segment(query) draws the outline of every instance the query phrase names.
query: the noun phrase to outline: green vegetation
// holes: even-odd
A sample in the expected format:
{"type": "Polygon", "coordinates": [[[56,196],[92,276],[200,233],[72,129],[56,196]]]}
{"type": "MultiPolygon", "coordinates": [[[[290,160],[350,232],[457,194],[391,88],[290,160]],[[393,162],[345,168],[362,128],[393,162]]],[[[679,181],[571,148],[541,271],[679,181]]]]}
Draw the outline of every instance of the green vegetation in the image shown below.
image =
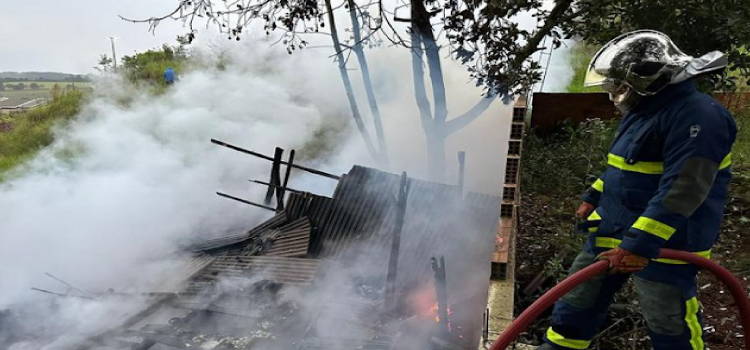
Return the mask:
{"type": "Polygon", "coordinates": [[[176,46],[172,46],[165,44],[162,48],[150,50],[130,56],[124,56],[122,59],[122,72],[133,84],[146,84],[157,88],[157,92],[162,91],[166,85],[163,78],[166,67],[172,67],[179,76],[188,66],[188,54],[183,44],[176,46]]]}
{"type": "Polygon", "coordinates": [[[733,155],[733,165],[737,171],[741,168],[743,175],[748,176],[747,171],[750,171],[750,106],[746,110],[735,114],[735,119],[738,129],[737,139],[734,146],[733,155]]]}
{"type": "MultiPolygon", "coordinates": [[[[32,158],[40,150],[53,142],[55,127],[64,126],[75,117],[83,104],[86,94],[91,91],[91,86],[83,76],[56,75],[52,73],[18,73],[6,72],[0,74],[0,97],[4,97],[6,105],[17,105],[38,98],[51,99],[47,105],[23,112],[0,116],[0,183],[9,170],[32,158]],[[49,77],[64,76],[65,80],[55,82],[49,77]]],[[[166,90],[163,75],[165,69],[171,66],[179,75],[188,65],[188,54],[183,41],[177,46],[164,45],[160,48],[124,57],[118,71],[134,84],[149,88],[152,93],[160,93],[166,90]]],[[[112,72],[111,67],[105,66],[113,62],[100,59],[100,72],[112,72]]],[[[63,157],[73,157],[75,152],[68,150],[59,155],[63,157]]]]}
{"type": "Polygon", "coordinates": [[[531,171],[522,175],[524,192],[531,191],[542,193],[559,194],[567,197],[579,195],[586,188],[595,181],[606,166],[607,151],[614,135],[617,121],[605,121],[594,119],[580,125],[567,124],[558,132],[546,138],[538,137],[531,133],[524,142],[524,154],[523,158],[524,168],[531,171]]]}
{"type": "Polygon", "coordinates": [[[54,92],[50,104],[21,113],[4,116],[0,120],[0,180],[2,180],[2,174],[12,168],[33,157],[39,150],[53,142],[54,138],[53,130],[55,126],[63,125],[72,119],[80,110],[85,94],[79,90],[54,92]]]}

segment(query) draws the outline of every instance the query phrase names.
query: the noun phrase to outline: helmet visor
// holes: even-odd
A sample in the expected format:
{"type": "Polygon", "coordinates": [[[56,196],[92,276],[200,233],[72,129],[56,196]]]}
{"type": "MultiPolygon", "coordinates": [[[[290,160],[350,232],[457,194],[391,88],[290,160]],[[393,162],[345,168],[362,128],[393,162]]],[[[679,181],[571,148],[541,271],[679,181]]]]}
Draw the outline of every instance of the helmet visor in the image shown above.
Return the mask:
{"type": "Polygon", "coordinates": [[[596,53],[589,64],[584,81],[584,87],[601,86],[608,82],[608,81],[613,82],[612,71],[612,63],[616,55],[620,54],[622,51],[619,38],[616,38],[605,45],[596,53]]]}

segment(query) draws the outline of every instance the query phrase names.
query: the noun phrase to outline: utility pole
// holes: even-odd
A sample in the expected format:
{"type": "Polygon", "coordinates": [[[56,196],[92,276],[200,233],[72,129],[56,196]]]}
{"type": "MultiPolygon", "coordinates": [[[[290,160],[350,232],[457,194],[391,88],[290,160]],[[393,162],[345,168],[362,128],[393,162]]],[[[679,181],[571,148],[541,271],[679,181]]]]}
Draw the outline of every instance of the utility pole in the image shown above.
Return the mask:
{"type": "Polygon", "coordinates": [[[111,44],[112,53],[113,61],[113,70],[117,71],[117,59],[115,49],[114,39],[116,39],[112,36],[109,37],[111,44]]]}

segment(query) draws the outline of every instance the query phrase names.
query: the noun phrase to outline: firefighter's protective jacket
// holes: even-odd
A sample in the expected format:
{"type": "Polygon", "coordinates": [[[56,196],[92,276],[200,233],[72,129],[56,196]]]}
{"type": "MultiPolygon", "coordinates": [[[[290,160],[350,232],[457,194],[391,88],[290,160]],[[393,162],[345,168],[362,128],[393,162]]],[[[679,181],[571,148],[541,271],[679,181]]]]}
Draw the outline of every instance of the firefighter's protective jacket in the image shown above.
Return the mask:
{"type": "MultiPolygon", "coordinates": [[[[654,96],[643,98],[636,108],[622,118],[608,155],[608,168],[583,196],[583,200],[597,207],[584,227],[591,233],[585,249],[593,254],[618,246],[645,257],[656,258],[660,248],[670,248],[688,251],[707,257],[717,239],[730,180],[731,150],[736,134],[736,126],[730,113],[711,97],[697,91],[693,81],[689,80],[666,88],[654,96]]],[[[681,274],[678,261],[656,259],[649,267],[640,273],[644,278],[661,279],[666,274],[681,274]]]]}

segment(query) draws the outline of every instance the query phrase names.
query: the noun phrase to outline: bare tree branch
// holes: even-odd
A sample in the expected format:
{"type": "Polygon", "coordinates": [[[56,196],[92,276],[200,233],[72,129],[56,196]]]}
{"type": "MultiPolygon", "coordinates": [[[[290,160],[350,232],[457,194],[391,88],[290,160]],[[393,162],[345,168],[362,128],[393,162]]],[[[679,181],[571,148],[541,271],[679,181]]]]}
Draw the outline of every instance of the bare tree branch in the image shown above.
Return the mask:
{"type": "Polygon", "coordinates": [[[369,67],[362,45],[363,39],[361,38],[360,27],[357,13],[357,7],[353,0],[347,0],[349,5],[349,11],[352,24],[352,30],[355,43],[352,49],[357,57],[361,69],[360,70],[373,120],[380,153],[383,162],[387,164],[387,147],[379,109],[372,84],[369,67]]]}
{"type": "Polygon", "coordinates": [[[496,99],[497,95],[488,95],[484,97],[474,106],[468,111],[446,122],[444,129],[446,135],[452,134],[468,125],[484,113],[496,99]]]}
{"type": "Polygon", "coordinates": [[[371,138],[364,124],[360,113],[358,109],[351,82],[346,67],[346,62],[341,49],[332,8],[331,5],[331,0],[324,0],[327,8],[332,40],[334,48],[337,53],[337,57],[340,75],[345,88],[346,94],[351,108],[352,116],[368,150],[373,158],[377,160],[380,159],[379,153],[375,148],[371,138]]]}

